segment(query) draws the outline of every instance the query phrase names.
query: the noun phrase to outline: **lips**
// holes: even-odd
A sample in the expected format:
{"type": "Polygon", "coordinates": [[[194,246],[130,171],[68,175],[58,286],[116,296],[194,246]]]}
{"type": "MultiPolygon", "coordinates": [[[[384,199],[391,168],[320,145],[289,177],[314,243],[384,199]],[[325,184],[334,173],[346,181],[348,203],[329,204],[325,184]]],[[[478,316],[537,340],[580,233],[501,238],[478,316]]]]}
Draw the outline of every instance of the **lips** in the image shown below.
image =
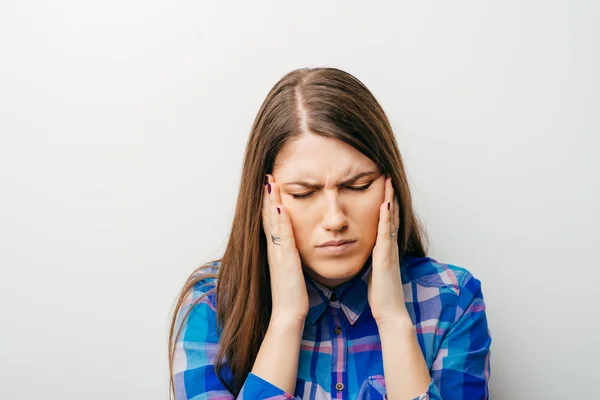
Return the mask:
{"type": "Polygon", "coordinates": [[[353,242],[354,240],[347,239],[347,240],[330,241],[323,243],[317,247],[337,246],[341,245],[341,244],[353,242]]]}

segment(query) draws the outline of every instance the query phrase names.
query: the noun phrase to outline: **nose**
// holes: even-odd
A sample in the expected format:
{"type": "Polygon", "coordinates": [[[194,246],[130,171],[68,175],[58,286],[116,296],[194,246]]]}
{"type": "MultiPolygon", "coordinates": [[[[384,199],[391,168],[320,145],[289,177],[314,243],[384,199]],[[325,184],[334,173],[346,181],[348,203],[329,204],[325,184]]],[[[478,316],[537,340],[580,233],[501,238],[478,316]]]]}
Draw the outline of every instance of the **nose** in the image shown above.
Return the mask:
{"type": "Polygon", "coordinates": [[[345,215],[343,204],[338,191],[333,191],[325,195],[326,201],[322,225],[325,230],[336,231],[342,230],[348,224],[346,213],[345,215]]]}

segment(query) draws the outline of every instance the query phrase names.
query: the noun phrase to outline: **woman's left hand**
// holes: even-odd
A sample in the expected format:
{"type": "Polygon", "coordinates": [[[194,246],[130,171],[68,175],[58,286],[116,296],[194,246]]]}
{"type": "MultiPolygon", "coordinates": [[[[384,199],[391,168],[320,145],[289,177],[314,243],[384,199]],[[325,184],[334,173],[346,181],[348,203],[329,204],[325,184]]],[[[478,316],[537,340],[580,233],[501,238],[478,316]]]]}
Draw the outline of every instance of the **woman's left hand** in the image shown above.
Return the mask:
{"type": "Polygon", "coordinates": [[[380,207],[379,223],[376,243],[372,253],[372,267],[368,283],[368,301],[371,308],[372,314],[378,325],[387,321],[402,319],[406,321],[411,321],[406,308],[400,270],[398,242],[397,232],[393,237],[389,235],[399,227],[399,205],[395,195],[391,179],[388,177],[385,182],[384,202],[380,207]]]}

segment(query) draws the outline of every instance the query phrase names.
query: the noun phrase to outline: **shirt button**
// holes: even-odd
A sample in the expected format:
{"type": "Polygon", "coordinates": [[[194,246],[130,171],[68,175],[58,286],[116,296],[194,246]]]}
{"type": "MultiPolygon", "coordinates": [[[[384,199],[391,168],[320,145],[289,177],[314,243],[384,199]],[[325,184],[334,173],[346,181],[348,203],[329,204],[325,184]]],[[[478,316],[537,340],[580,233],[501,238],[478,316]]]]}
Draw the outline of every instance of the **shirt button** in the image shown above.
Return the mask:
{"type": "Polygon", "coordinates": [[[330,296],[330,301],[332,302],[337,301],[337,294],[336,296],[335,292],[332,292],[330,296]]]}
{"type": "Polygon", "coordinates": [[[336,326],[334,329],[335,334],[338,335],[342,333],[342,330],[340,326],[336,326]]]}
{"type": "Polygon", "coordinates": [[[345,388],[344,387],[343,383],[337,383],[336,386],[336,390],[341,391],[345,388]]]}

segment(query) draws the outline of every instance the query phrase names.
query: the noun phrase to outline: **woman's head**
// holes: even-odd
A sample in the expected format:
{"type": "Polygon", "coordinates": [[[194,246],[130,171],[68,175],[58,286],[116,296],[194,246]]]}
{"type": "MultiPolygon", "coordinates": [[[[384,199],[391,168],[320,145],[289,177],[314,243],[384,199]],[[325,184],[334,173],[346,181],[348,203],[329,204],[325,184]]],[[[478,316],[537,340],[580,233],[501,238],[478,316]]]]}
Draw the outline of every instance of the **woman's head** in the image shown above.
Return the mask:
{"type": "MultiPolygon", "coordinates": [[[[220,330],[220,345],[215,364],[218,375],[232,393],[237,394],[255,359],[268,326],[271,310],[270,284],[266,240],[262,226],[261,210],[265,175],[270,173],[280,188],[281,200],[290,216],[297,246],[305,271],[318,281],[333,287],[349,279],[357,273],[370,255],[375,242],[378,221],[379,207],[383,201],[385,178],[390,175],[400,207],[400,225],[398,229],[398,243],[400,260],[406,253],[424,257],[423,233],[414,213],[408,184],[397,143],[385,113],[370,91],[358,80],[350,74],[335,68],[304,68],[290,72],[278,81],[268,94],[259,110],[251,130],[244,157],[240,187],[229,240],[221,262],[216,289],[217,307],[217,320],[220,330]],[[344,255],[332,255],[318,246],[328,240],[356,240],[344,255]],[[223,358],[227,360],[231,381],[221,370],[223,358]]],[[[204,276],[194,273],[183,289],[175,309],[175,316],[193,287],[204,276]]],[[[171,363],[177,335],[174,316],[170,334],[171,363]]]]}
{"type": "Polygon", "coordinates": [[[369,256],[375,244],[380,206],[384,199],[385,176],[380,166],[351,146],[337,139],[306,132],[288,141],[278,154],[271,174],[278,185],[282,203],[288,211],[294,232],[295,240],[303,266],[308,275],[327,286],[334,287],[350,279],[357,274],[369,256]],[[332,253],[331,247],[323,247],[324,242],[346,240],[351,242],[342,254],[332,253]]]}
{"type": "MultiPolygon", "coordinates": [[[[385,178],[390,175],[401,206],[401,219],[398,237],[401,253],[408,248],[410,234],[415,227],[410,194],[401,158],[393,132],[383,110],[369,90],[358,80],[350,74],[335,68],[305,68],[288,73],[272,89],[260,109],[249,139],[243,173],[250,193],[260,197],[263,173],[271,174],[280,187],[282,203],[289,212],[297,246],[306,272],[325,285],[332,287],[349,279],[357,273],[369,256],[375,243],[379,211],[383,199],[385,178]],[[356,240],[344,255],[332,255],[319,245],[329,240],[356,240]],[[348,180],[362,173],[366,174],[352,182],[348,180]],[[292,183],[303,182],[313,186],[292,183]]],[[[418,253],[422,251],[420,242],[416,245],[418,253]]]]}

